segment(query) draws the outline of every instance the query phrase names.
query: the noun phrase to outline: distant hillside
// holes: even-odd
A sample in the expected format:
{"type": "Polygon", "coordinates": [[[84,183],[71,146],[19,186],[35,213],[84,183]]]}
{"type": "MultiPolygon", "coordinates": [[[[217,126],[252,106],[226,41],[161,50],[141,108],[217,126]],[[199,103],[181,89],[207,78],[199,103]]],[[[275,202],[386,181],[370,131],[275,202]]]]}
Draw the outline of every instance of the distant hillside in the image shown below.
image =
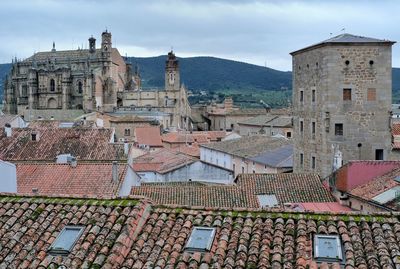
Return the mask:
{"type": "MultiPolygon", "coordinates": [[[[253,90],[279,90],[286,87],[291,90],[291,72],[283,72],[268,68],[240,62],[212,57],[194,57],[190,58],[180,58],[181,81],[190,89],[195,90],[217,91],[220,90],[241,90],[249,93],[253,90]]],[[[128,59],[133,65],[138,64],[142,78],[144,87],[149,87],[162,88],[164,85],[164,69],[166,56],[144,58],[130,57],[128,59]]],[[[400,68],[393,68],[393,102],[400,103],[400,68]]],[[[0,97],[2,98],[4,78],[10,71],[11,64],[0,64],[0,97]]]]}
{"type": "MultiPolygon", "coordinates": [[[[212,57],[192,57],[190,58],[179,58],[181,75],[181,81],[190,89],[199,89],[211,91],[227,89],[248,89],[279,90],[283,87],[291,89],[291,72],[284,72],[251,64],[212,57]]],[[[143,87],[164,87],[164,69],[166,56],[157,56],[159,57],[142,58],[130,57],[129,60],[132,64],[138,64],[143,81],[143,87]]]]}

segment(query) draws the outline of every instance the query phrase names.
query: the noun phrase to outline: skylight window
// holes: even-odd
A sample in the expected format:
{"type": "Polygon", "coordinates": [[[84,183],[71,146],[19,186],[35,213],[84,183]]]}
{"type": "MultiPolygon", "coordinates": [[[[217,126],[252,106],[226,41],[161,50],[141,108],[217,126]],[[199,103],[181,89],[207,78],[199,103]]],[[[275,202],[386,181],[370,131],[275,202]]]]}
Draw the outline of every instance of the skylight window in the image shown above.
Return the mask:
{"type": "Polygon", "coordinates": [[[262,195],[257,195],[260,206],[261,207],[274,207],[279,205],[278,201],[276,197],[276,195],[272,194],[269,195],[265,194],[260,194],[262,195]]]}
{"type": "Polygon", "coordinates": [[[343,254],[340,240],[338,235],[315,235],[314,240],[314,253],[315,257],[317,260],[326,261],[332,260],[337,261],[342,261],[343,257],[343,254]]]}
{"type": "Polygon", "coordinates": [[[60,233],[49,249],[49,253],[53,255],[67,255],[71,251],[74,246],[76,242],[84,231],[84,227],[80,226],[66,226],[60,233]]]}
{"type": "Polygon", "coordinates": [[[214,239],[215,233],[215,228],[201,227],[194,227],[192,232],[186,245],[185,249],[189,251],[209,251],[211,248],[214,239]]]}

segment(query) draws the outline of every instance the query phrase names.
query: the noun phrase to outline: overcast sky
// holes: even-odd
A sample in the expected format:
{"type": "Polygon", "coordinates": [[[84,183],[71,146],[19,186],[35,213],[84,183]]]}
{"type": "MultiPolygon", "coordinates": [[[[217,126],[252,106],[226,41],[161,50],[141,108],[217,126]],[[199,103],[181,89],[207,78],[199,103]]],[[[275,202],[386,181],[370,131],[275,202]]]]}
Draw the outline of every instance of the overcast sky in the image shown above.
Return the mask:
{"type": "MultiPolygon", "coordinates": [[[[92,35],[96,38],[98,47],[101,39],[101,32],[107,28],[113,34],[113,46],[118,48],[122,55],[141,57],[165,55],[172,47],[179,57],[200,56],[213,56],[241,61],[283,70],[291,70],[291,59],[290,52],[342,33],[346,32],[358,35],[400,41],[400,1],[366,1],[348,0],[260,1],[218,0],[214,1],[204,0],[171,1],[165,0],[112,0],[37,0],[0,0],[0,63],[10,62],[12,57],[27,58],[35,51],[49,51],[54,40],[57,50],[76,49],[82,47],[87,48],[87,39],[92,35]]],[[[400,45],[395,44],[393,50],[393,66],[400,67],[400,45]]]]}

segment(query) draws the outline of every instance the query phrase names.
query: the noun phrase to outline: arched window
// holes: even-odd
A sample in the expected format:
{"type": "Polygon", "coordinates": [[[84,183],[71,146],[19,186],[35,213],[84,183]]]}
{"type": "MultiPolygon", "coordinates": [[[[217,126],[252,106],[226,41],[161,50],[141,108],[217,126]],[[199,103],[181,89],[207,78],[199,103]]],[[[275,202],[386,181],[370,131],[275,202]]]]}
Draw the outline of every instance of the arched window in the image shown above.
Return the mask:
{"type": "Polygon", "coordinates": [[[54,92],[55,90],[55,83],[54,79],[51,79],[50,82],[50,91],[54,92]]]}
{"type": "Polygon", "coordinates": [[[81,81],[79,81],[78,84],[78,93],[80,93],[80,95],[83,91],[83,85],[81,81]]]}

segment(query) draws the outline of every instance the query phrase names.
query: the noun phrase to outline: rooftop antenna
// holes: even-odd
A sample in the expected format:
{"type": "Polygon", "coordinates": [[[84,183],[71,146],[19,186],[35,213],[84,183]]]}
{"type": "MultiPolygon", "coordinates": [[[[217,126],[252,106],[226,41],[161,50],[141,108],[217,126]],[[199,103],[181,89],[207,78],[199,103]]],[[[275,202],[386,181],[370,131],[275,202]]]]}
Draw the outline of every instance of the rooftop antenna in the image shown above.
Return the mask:
{"type": "Polygon", "coordinates": [[[171,52],[173,52],[173,46],[171,46],[171,52]]]}

